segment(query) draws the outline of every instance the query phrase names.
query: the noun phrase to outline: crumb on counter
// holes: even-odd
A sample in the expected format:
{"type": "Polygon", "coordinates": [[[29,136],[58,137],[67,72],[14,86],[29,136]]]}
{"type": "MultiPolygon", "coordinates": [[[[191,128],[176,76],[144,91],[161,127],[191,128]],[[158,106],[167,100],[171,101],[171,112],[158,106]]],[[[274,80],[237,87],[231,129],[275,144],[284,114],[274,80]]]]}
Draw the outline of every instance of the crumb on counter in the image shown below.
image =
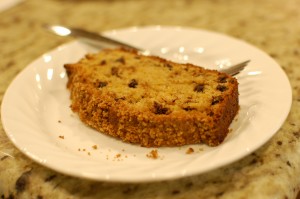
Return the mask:
{"type": "Polygon", "coordinates": [[[92,147],[95,151],[96,149],[97,151],[98,147],[97,145],[93,145],[92,147]]]}
{"type": "Polygon", "coordinates": [[[60,139],[64,139],[65,137],[62,135],[58,136],[60,139]]]}

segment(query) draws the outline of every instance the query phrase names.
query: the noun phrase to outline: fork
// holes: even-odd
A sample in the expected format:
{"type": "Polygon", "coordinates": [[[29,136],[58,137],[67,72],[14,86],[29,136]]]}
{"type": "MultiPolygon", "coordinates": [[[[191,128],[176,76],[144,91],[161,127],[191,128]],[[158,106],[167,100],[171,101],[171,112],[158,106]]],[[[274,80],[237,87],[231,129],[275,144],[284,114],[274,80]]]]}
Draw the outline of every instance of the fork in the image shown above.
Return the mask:
{"type": "MultiPolygon", "coordinates": [[[[141,49],[125,43],[109,38],[94,32],[90,32],[82,29],[76,28],[71,28],[59,25],[45,25],[45,28],[51,32],[57,35],[62,36],[70,36],[79,37],[83,39],[88,43],[95,45],[95,41],[97,43],[101,42],[99,43],[106,45],[122,46],[127,48],[136,50],[143,53],[146,50],[141,49]]],[[[246,66],[250,61],[251,60],[246,60],[246,61],[236,64],[224,69],[220,69],[219,71],[225,73],[230,74],[228,75],[234,76],[240,73],[246,66]]]]}
{"type": "Polygon", "coordinates": [[[246,60],[246,61],[233,65],[227,68],[221,69],[218,71],[225,73],[230,74],[228,75],[234,76],[238,74],[243,70],[244,70],[244,69],[250,61],[251,60],[246,60]]]}

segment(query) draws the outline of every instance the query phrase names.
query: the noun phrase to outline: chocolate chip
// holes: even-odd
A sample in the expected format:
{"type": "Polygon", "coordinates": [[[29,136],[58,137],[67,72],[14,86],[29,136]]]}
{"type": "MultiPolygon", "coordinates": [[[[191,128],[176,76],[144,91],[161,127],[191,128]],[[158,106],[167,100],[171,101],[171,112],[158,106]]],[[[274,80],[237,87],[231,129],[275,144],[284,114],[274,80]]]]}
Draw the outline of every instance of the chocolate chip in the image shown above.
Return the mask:
{"type": "Polygon", "coordinates": [[[226,86],[222,85],[218,85],[217,87],[217,91],[218,90],[222,92],[226,91],[228,88],[226,86]]]}
{"type": "Polygon", "coordinates": [[[222,101],[223,101],[223,98],[220,96],[214,96],[212,100],[211,105],[213,105],[217,104],[222,101]]]}
{"type": "Polygon", "coordinates": [[[121,57],[119,58],[114,61],[119,62],[121,62],[119,63],[125,64],[125,60],[124,57],[121,57]]]}
{"type": "Polygon", "coordinates": [[[227,81],[227,76],[226,75],[222,75],[218,78],[218,82],[221,83],[226,83],[227,82],[226,79],[227,81]]]}
{"type": "Polygon", "coordinates": [[[183,110],[188,111],[196,110],[196,108],[188,106],[186,107],[184,107],[183,110]]]}
{"type": "Polygon", "coordinates": [[[165,63],[164,66],[168,68],[170,70],[174,69],[173,68],[173,66],[171,64],[167,63],[165,63]]]}
{"type": "Polygon", "coordinates": [[[101,88],[105,87],[105,85],[106,87],[108,83],[103,81],[99,81],[97,82],[96,83],[96,87],[101,88]]]}
{"type": "Polygon", "coordinates": [[[126,99],[123,95],[123,97],[116,98],[114,99],[116,102],[120,100],[125,100],[126,99]]]}
{"type": "Polygon", "coordinates": [[[128,85],[130,88],[136,88],[138,84],[137,80],[136,79],[132,79],[128,85]]]}
{"type": "Polygon", "coordinates": [[[102,60],[100,63],[100,65],[105,65],[107,63],[106,60],[102,60]]]}
{"type": "Polygon", "coordinates": [[[112,67],[111,70],[111,75],[119,77],[119,68],[115,67],[112,67]]]}
{"type": "Polygon", "coordinates": [[[235,79],[230,79],[229,83],[230,82],[232,84],[236,83],[235,82],[235,79]]]}
{"type": "Polygon", "coordinates": [[[194,87],[194,91],[197,92],[203,92],[204,88],[204,84],[198,84],[194,87]]]}
{"type": "Polygon", "coordinates": [[[168,114],[166,113],[170,110],[169,109],[164,107],[160,104],[156,102],[154,102],[154,113],[157,114],[168,114]]]}

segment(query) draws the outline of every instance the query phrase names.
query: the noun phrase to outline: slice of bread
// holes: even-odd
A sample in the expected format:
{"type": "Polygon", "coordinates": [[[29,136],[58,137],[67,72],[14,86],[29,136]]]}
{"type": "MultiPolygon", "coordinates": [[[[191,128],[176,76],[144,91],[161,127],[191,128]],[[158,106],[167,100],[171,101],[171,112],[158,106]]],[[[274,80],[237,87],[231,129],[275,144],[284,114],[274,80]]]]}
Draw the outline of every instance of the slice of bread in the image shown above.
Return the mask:
{"type": "Polygon", "coordinates": [[[176,146],[199,143],[204,143],[210,146],[216,146],[220,144],[229,132],[228,128],[239,109],[238,100],[238,83],[236,79],[226,74],[189,64],[179,64],[154,56],[143,56],[134,51],[122,49],[105,49],[96,54],[88,54],[77,63],[71,64],[65,64],[68,80],[67,86],[71,93],[71,109],[77,113],[83,122],[103,133],[120,139],[126,142],[138,144],[147,147],[176,146]]]}

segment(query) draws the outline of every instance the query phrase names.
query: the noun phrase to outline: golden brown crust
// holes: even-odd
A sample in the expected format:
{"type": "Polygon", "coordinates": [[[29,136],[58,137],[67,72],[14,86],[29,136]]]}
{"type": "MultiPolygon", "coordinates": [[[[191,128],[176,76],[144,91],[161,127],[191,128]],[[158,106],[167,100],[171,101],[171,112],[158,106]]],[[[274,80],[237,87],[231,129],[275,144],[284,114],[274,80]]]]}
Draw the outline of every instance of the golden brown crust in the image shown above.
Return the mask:
{"type": "Polygon", "coordinates": [[[72,110],[77,113],[83,122],[99,131],[120,139],[126,142],[133,143],[148,147],[173,146],[179,146],[188,144],[205,143],[211,146],[217,146],[222,142],[228,133],[228,128],[238,110],[238,84],[236,79],[226,74],[211,70],[207,70],[190,64],[178,64],[153,56],[143,56],[135,52],[122,49],[111,50],[107,49],[95,54],[89,54],[77,63],[65,65],[68,76],[67,86],[71,92],[72,110]]]}

